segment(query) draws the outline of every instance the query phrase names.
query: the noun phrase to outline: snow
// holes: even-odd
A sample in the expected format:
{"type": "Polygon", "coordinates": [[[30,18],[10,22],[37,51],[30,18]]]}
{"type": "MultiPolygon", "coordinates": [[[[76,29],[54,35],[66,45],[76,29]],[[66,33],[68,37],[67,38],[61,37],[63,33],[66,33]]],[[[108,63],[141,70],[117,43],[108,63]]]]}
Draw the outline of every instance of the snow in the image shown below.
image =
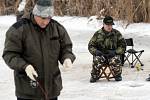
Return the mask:
{"type": "MultiPolygon", "coordinates": [[[[135,69],[130,69],[132,68],[128,67],[128,63],[125,63],[125,67],[124,65],[123,70],[122,77],[123,75],[123,81],[119,82],[115,82],[113,79],[109,82],[105,79],[100,79],[98,82],[94,83],[89,83],[90,74],[92,61],[92,56],[88,51],[88,50],[87,46],[90,39],[93,35],[95,31],[97,31],[101,26],[102,28],[102,20],[96,20],[95,17],[90,18],[90,20],[86,17],[70,17],[66,16],[62,17],[54,16],[56,17],[52,17],[55,19],[63,25],[64,25],[68,32],[73,42],[73,50],[77,58],[74,64],[72,69],[68,70],[64,70],[62,66],[60,66],[61,72],[62,72],[63,86],[64,87],[59,98],[59,100],[85,100],[83,99],[90,100],[149,100],[150,96],[149,94],[150,92],[150,83],[145,81],[145,78],[148,77],[150,70],[149,63],[150,65],[150,56],[149,58],[150,52],[150,33],[149,35],[150,29],[150,24],[146,23],[134,23],[129,25],[126,29],[124,28],[125,24],[120,21],[116,21],[114,27],[115,28],[119,30],[123,35],[126,38],[130,38],[130,37],[134,39],[135,47],[135,48],[139,50],[144,49],[145,51],[141,57],[141,59],[144,64],[143,71],[139,71],[139,72],[135,69]]],[[[0,98],[3,98],[3,100],[16,100],[15,94],[15,90],[13,76],[13,71],[7,67],[2,58],[0,56],[0,78],[1,76],[0,83],[0,98]]],[[[2,56],[2,52],[4,47],[5,34],[8,28],[16,21],[16,17],[12,15],[10,16],[0,16],[0,33],[1,31],[0,38],[0,53],[2,56]]]]}

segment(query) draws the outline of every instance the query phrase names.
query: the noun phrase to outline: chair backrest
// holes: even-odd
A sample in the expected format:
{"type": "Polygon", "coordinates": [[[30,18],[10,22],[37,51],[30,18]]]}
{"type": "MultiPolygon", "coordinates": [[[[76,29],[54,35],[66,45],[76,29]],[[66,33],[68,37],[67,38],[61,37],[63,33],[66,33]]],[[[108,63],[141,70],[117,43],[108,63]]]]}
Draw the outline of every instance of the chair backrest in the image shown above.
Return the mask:
{"type": "Polygon", "coordinates": [[[130,39],[125,39],[126,45],[127,46],[134,46],[133,39],[134,38],[128,38],[130,39]]]}

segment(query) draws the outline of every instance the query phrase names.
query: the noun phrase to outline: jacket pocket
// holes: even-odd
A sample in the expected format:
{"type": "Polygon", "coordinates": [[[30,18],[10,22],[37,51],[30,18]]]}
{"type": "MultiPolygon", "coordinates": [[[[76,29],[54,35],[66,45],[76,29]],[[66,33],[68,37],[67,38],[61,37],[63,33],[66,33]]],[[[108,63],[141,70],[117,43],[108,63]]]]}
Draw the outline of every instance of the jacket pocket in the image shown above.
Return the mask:
{"type": "Polygon", "coordinates": [[[60,91],[62,88],[62,80],[60,70],[58,70],[55,74],[54,72],[53,78],[54,90],[58,92],[60,92],[60,91]]]}
{"type": "Polygon", "coordinates": [[[30,79],[25,75],[27,74],[18,73],[20,72],[15,72],[15,79],[14,77],[15,80],[16,92],[20,94],[27,95],[35,95],[35,91],[37,91],[37,88],[33,88],[30,83],[30,79]]]}

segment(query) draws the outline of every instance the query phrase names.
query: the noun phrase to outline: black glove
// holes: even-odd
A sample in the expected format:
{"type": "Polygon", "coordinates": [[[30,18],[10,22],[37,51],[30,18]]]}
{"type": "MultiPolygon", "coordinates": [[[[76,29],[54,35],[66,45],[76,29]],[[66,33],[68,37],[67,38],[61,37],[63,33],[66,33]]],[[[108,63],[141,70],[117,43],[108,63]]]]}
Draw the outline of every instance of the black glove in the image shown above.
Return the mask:
{"type": "Polygon", "coordinates": [[[116,51],[114,50],[107,50],[107,53],[108,51],[107,57],[111,57],[110,58],[115,56],[116,55],[116,51]]]}
{"type": "Polygon", "coordinates": [[[101,51],[97,50],[96,51],[96,56],[103,56],[103,53],[101,51]]]}

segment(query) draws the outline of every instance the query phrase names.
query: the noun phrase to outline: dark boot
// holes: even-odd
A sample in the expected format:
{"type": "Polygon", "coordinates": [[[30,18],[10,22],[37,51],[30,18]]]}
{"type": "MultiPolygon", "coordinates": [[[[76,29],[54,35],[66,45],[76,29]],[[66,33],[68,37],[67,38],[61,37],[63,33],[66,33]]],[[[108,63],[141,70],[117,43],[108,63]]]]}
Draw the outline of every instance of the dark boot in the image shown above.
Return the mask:
{"type": "Polygon", "coordinates": [[[98,79],[99,81],[100,70],[98,70],[94,68],[93,68],[91,72],[90,84],[91,83],[93,83],[97,81],[98,79]]]}
{"type": "Polygon", "coordinates": [[[122,81],[122,77],[121,74],[115,76],[115,81],[122,81]]]}
{"type": "Polygon", "coordinates": [[[93,83],[97,81],[98,80],[92,77],[90,79],[90,83],[93,83]]]}
{"type": "Polygon", "coordinates": [[[150,73],[148,78],[146,78],[146,81],[150,81],[150,73]]]}

